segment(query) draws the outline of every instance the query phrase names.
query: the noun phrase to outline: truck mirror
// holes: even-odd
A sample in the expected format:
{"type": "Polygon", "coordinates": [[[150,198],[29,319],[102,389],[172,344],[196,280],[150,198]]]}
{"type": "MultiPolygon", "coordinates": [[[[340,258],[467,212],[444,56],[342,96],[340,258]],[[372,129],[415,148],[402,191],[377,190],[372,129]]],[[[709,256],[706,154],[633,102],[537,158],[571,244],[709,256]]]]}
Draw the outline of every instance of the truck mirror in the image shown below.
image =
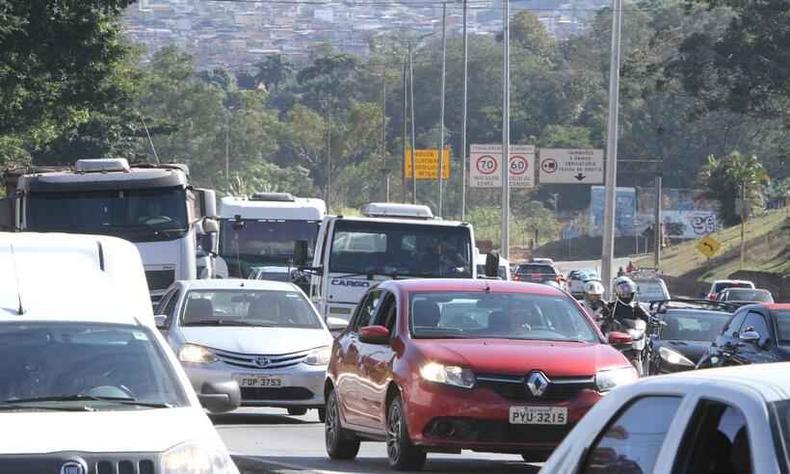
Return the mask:
{"type": "Polygon", "coordinates": [[[303,268],[307,266],[308,254],[308,242],[304,240],[299,240],[294,243],[294,266],[297,268],[303,268]]]}
{"type": "Polygon", "coordinates": [[[485,267],[485,276],[489,278],[498,278],[498,271],[500,260],[499,254],[495,252],[487,253],[485,267]]]}
{"type": "Polygon", "coordinates": [[[216,191],[209,189],[204,189],[200,188],[195,190],[195,192],[201,217],[213,217],[217,216],[216,195],[216,191]]]}
{"type": "Polygon", "coordinates": [[[219,233],[219,224],[214,218],[210,217],[205,217],[202,222],[203,232],[207,234],[214,234],[219,233]]]}
{"type": "Polygon", "coordinates": [[[200,235],[200,246],[202,250],[209,254],[214,255],[218,255],[218,235],[215,231],[214,233],[205,233],[200,235]]]}

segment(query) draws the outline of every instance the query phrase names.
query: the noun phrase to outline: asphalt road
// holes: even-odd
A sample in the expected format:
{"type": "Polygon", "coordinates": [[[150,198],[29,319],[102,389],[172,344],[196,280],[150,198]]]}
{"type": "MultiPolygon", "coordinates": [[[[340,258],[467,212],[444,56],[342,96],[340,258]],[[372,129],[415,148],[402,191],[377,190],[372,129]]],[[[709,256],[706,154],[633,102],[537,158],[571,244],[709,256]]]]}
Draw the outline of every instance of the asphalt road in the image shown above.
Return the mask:
{"type": "MultiPolygon", "coordinates": [[[[369,473],[390,472],[387,462],[384,443],[363,443],[358,458],[354,461],[333,461],[327,458],[324,446],[323,424],[319,423],[314,410],[303,416],[287,416],[284,409],[243,409],[232,414],[217,415],[211,416],[219,432],[243,474],[312,472],[325,473],[369,473]]],[[[423,472],[438,473],[468,474],[488,472],[502,474],[512,473],[529,474],[539,471],[538,466],[525,464],[519,456],[469,452],[465,451],[461,455],[439,454],[430,454],[423,472]]]]}

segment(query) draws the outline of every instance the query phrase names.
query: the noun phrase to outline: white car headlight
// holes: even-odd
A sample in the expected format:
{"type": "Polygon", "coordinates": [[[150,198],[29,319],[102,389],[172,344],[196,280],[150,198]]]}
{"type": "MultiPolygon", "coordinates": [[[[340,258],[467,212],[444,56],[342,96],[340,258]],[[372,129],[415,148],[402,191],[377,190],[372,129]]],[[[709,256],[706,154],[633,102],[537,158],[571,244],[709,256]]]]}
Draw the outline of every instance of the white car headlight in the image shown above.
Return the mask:
{"type": "Polygon", "coordinates": [[[207,364],[215,362],[218,360],[214,353],[207,348],[199,345],[191,344],[184,344],[179,351],[178,357],[181,362],[203,364],[207,364]]]}
{"type": "Polygon", "coordinates": [[[226,449],[220,442],[207,440],[186,443],[175,446],[162,454],[162,474],[239,474],[238,469],[230,457],[226,449]]]}
{"type": "Polygon", "coordinates": [[[331,350],[329,346],[325,346],[314,350],[308,354],[303,363],[310,365],[315,366],[323,366],[328,365],[331,354],[331,350]]]}
{"type": "Polygon", "coordinates": [[[598,371],[595,377],[595,383],[599,392],[607,392],[619,386],[631,383],[638,379],[638,374],[633,367],[623,367],[623,368],[598,371]]]}
{"type": "Polygon", "coordinates": [[[448,366],[435,362],[430,362],[421,367],[420,372],[422,378],[428,381],[450,385],[463,388],[473,388],[475,384],[475,377],[473,372],[469,369],[456,366],[448,366]]]}
{"type": "Polygon", "coordinates": [[[694,367],[695,364],[687,358],[681,354],[671,349],[664,347],[660,347],[658,351],[659,354],[662,359],[670,364],[694,367]]]}

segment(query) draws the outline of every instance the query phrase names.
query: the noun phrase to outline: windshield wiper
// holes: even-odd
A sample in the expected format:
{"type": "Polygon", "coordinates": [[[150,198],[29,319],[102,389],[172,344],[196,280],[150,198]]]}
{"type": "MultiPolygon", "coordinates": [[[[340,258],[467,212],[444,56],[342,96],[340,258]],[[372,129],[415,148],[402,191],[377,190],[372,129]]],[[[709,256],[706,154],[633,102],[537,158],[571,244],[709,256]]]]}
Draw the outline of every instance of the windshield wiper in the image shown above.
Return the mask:
{"type": "Polygon", "coordinates": [[[96,401],[107,402],[124,405],[141,406],[155,408],[171,408],[172,404],[162,403],[155,403],[138,401],[132,397],[110,397],[94,396],[83,394],[74,394],[70,395],[61,395],[20,399],[11,399],[0,402],[1,406],[11,406],[28,403],[53,402],[86,401],[96,401]]]}
{"type": "Polygon", "coordinates": [[[267,323],[244,321],[228,319],[205,319],[203,320],[193,321],[182,325],[185,326],[240,326],[263,327],[275,327],[275,325],[267,323]]]}

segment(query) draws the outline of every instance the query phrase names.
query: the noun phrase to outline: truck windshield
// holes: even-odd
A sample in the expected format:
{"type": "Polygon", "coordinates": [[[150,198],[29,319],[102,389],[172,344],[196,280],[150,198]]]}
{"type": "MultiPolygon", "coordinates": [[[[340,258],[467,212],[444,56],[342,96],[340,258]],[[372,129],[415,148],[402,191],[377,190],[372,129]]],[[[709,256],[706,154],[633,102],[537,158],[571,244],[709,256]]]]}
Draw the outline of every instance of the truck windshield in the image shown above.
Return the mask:
{"type": "Polygon", "coordinates": [[[230,277],[246,278],[254,267],[269,265],[288,265],[292,261],[295,242],[303,240],[308,242],[308,256],[312,259],[320,221],[276,220],[241,220],[241,222],[227,219],[222,221],[221,232],[221,248],[220,255],[226,260],[230,277]]]}
{"type": "Polygon", "coordinates": [[[131,325],[96,323],[47,322],[0,323],[0,411],[53,410],[127,410],[183,406],[188,403],[185,394],[179,385],[177,376],[168,363],[165,353],[156,343],[154,334],[150,329],[131,325]]]}
{"type": "Polygon", "coordinates": [[[338,220],[335,225],[328,270],[333,273],[356,274],[376,274],[397,277],[441,277],[470,278],[472,274],[471,254],[472,250],[471,233],[467,226],[455,226],[365,221],[338,220]]]}
{"type": "Polygon", "coordinates": [[[181,237],[188,231],[186,192],[182,187],[167,188],[124,190],[59,192],[49,193],[30,193],[26,201],[26,230],[110,235],[119,237],[135,242],[169,240],[181,237]]]}

